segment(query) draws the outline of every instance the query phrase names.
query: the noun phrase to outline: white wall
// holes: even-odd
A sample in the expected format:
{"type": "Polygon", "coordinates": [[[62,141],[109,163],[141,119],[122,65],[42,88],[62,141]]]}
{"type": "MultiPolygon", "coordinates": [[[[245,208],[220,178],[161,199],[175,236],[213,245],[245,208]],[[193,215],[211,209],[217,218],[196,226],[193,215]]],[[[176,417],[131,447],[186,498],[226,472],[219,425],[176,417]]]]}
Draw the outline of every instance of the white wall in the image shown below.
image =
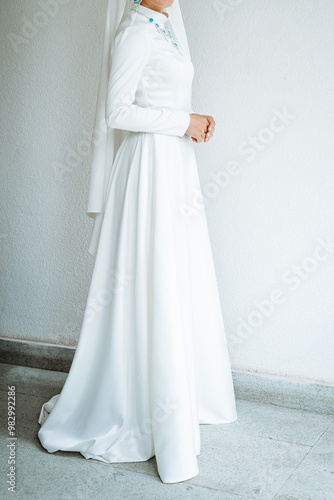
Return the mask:
{"type": "MultiPolygon", "coordinates": [[[[334,241],[334,176],[333,172],[334,86],[334,4],[333,0],[221,0],[215,1],[181,0],[196,71],[194,86],[193,107],[198,113],[212,114],[218,122],[215,137],[208,144],[196,145],[198,162],[230,350],[233,369],[250,371],[334,383],[334,245],[319,242],[334,241]],[[214,174],[219,176],[221,184],[214,180],[214,174]]],[[[92,225],[85,214],[91,157],[85,153],[86,138],[93,125],[104,24],[105,1],[57,0],[59,11],[46,17],[46,23],[14,50],[9,33],[20,35],[26,19],[44,21],[35,14],[43,11],[40,1],[2,0],[0,4],[1,53],[1,169],[2,173],[0,243],[3,266],[0,335],[4,338],[32,340],[65,345],[77,344],[94,259],[87,252],[92,225]],[[81,151],[63,176],[57,175],[57,163],[65,165],[69,150],[81,151]]],[[[194,205],[200,207],[194,193],[194,205]]]]}

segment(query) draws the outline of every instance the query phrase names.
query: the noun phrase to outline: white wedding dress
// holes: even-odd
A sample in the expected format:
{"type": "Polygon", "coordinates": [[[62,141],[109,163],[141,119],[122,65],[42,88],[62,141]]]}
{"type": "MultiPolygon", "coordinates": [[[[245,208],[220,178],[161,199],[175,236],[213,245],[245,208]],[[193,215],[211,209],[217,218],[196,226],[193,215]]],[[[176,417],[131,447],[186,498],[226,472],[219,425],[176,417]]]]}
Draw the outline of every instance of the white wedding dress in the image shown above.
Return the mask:
{"type": "Polygon", "coordinates": [[[237,420],[232,375],[206,218],[204,209],[194,208],[194,199],[201,190],[194,151],[195,144],[185,133],[190,122],[193,67],[191,61],[157,30],[154,24],[167,22],[166,15],[139,5],[125,20],[114,44],[112,70],[110,74],[107,110],[108,126],[126,131],[112,167],[104,218],[101,228],[85,314],[74,359],[62,391],[43,405],[39,417],[40,428],[38,434],[41,444],[50,454],[59,450],[80,452],[84,457],[111,463],[145,461],[155,455],[160,479],[166,483],[183,481],[198,475],[197,457],[200,453],[200,424],[222,424],[237,420]]]}

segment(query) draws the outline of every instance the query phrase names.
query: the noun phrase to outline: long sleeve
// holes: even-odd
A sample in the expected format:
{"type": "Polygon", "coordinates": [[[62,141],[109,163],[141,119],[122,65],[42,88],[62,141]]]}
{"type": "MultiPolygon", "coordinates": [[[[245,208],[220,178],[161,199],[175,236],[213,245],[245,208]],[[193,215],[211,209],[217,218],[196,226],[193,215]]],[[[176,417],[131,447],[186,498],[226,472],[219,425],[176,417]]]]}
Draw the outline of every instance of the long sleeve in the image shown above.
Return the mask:
{"type": "Polygon", "coordinates": [[[146,33],[136,26],[130,26],[120,33],[116,39],[111,53],[112,61],[108,85],[108,92],[106,104],[106,121],[109,127],[136,132],[160,133],[170,135],[183,136],[188,128],[190,121],[190,114],[184,110],[164,109],[158,109],[147,107],[142,107],[134,104],[136,91],[145,67],[149,60],[151,51],[150,42],[146,33]]]}

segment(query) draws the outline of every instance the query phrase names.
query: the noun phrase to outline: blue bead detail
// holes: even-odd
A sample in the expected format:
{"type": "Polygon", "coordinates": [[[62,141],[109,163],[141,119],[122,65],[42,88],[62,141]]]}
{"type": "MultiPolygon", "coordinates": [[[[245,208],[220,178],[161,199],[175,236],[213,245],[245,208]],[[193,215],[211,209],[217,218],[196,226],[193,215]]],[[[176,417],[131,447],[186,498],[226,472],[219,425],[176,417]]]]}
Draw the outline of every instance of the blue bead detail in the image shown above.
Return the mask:
{"type": "MultiPolygon", "coordinates": [[[[160,26],[158,23],[155,23],[155,25],[158,31],[162,34],[164,34],[166,41],[169,38],[172,43],[179,51],[180,53],[180,49],[178,48],[178,44],[175,42],[171,33],[171,31],[166,28],[166,30],[161,27],[160,26]]],[[[154,20],[153,18],[149,18],[149,22],[154,22],[154,20]]],[[[136,4],[139,0],[134,0],[136,4]]]]}

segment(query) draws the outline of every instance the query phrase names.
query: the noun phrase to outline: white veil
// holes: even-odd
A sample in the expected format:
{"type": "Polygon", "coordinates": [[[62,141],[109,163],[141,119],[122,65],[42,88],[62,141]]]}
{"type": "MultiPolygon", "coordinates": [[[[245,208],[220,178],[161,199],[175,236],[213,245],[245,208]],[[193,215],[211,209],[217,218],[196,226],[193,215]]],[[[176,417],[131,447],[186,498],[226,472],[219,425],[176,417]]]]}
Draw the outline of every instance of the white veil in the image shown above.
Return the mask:
{"type": "MultiPolygon", "coordinates": [[[[88,251],[95,257],[102,223],[109,178],[115,156],[123,137],[124,131],[107,127],[105,116],[108,82],[112,61],[110,55],[112,45],[117,31],[124,18],[130,13],[131,7],[136,5],[133,0],[108,0],[104,38],[104,42],[99,87],[94,124],[91,141],[92,155],[92,162],[89,191],[87,210],[87,215],[95,219],[92,237],[88,251]]],[[[177,40],[182,48],[184,56],[190,57],[188,42],[179,3],[179,0],[174,0],[173,6],[165,9],[177,40]]]]}

